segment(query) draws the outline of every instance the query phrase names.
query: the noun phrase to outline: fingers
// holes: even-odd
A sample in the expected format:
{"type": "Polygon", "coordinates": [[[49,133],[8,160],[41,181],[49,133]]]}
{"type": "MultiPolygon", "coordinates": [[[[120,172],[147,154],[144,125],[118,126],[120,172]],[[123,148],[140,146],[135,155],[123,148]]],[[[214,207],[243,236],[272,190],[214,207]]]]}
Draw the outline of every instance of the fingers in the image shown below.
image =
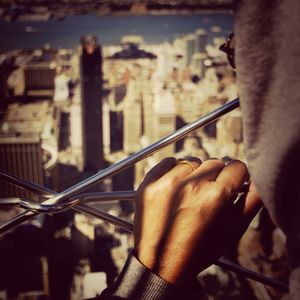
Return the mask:
{"type": "Polygon", "coordinates": [[[166,182],[173,182],[178,181],[183,179],[187,176],[194,172],[198,169],[202,162],[199,158],[193,157],[187,157],[179,161],[175,167],[171,169],[168,173],[161,177],[161,180],[166,180],[166,182]]]}
{"type": "Polygon", "coordinates": [[[249,178],[249,174],[246,165],[242,162],[238,160],[232,160],[224,167],[217,177],[215,181],[223,186],[227,192],[228,197],[233,200],[235,200],[235,198],[241,189],[245,181],[249,178]]]}
{"type": "Polygon", "coordinates": [[[209,159],[202,163],[200,159],[191,157],[180,161],[175,166],[175,161],[170,158],[163,161],[153,169],[151,173],[147,179],[146,183],[152,182],[154,180],[161,179],[162,182],[173,183],[177,181],[186,182],[193,178],[193,184],[210,181],[214,181],[223,187],[228,199],[234,200],[241,189],[245,181],[248,179],[249,175],[246,165],[242,162],[238,160],[234,160],[225,165],[223,161],[216,159],[209,159]]]}
{"type": "Polygon", "coordinates": [[[259,211],[262,208],[263,204],[255,186],[254,182],[251,182],[249,187],[249,191],[243,195],[241,198],[242,202],[244,197],[245,198],[244,202],[243,215],[243,225],[248,226],[259,211]]]}
{"type": "Polygon", "coordinates": [[[173,157],[169,157],[165,158],[148,172],[144,179],[142,183],[142,187],[143,186],[147,185],[157,180],[161,177],[168,172],[177,165],[177,159],[173,157]]]}
{"type": "Polygon", "coordinates": [[[174,158],[170,157],[164,159],[157,165],[149,171],[143,181],[142,186],[147,185],[159,179],[165,180],[173,182],[178,180],[187,179],[198,177],[202,180],[215,180],[218,175],[224,167],[226,165],[220,160],[214,159],[208,160],[203,163],[199,158],[193,157],[188,157],[184,159],[178,161],[174,158]]]}
{"type": "Polygon", "coordinates": [[[185,157],[180,159],[178,159],[178,164],[186,164],[190,166],[193,170],[194,172],[199,166],[199,164],[200,166],[202,162],[200,158],[188,156],[185,157]]]}
{"type": "Polygon", "coordinates": [[[186,179],[188,180],[192,178],[201,181],[211,181],[215,180],[219,173],[221,172],[225,165],[221,160],[215,159],[210,159],[205,161],[204,161],[199,168],[189,175],[186,179]]]}
{"type": "Polygon", "coordinates": [[[246,230],[253,219],[259,211],[262,208],[263,204],[259,195],[253,182],[251,182],[249,187],[249,191],[244,193],[237,201],[234,206],[233,227],[234,227],[232,231],[235,232],[234,239],[239,240],[246,230]]]}

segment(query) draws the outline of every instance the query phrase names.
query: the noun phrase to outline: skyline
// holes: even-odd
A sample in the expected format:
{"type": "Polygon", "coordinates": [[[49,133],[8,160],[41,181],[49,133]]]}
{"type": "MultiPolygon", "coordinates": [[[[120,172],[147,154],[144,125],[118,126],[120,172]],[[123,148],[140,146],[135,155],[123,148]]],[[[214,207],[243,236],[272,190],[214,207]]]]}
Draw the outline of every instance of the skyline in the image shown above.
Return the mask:
{"type": "MultiPolygon", "coordinates": [[[[203,18],[201,25],[206,24],[208,29],[194,23],[177,22],[179,27],[194,27],[167,43],[150,44],[148,37],[130,39],[120,32],[114,37],[117,41],[116,45],[106,45],[99,37],[98,42],[90,36],[80,45],[80,33],[74,28],[76,44],[73,49],[58,49],[52,44],[42,50],[41,46],[33,47],[32,51],[8,51],[0,56],[0,65],[3,69],[3,105],[4,99],[16,118],[7,119],[7,113],[2,116],[7,121],[1,124],[2,144],[0,148],[7,150],[7,156],[1,159],[8,162],[6,171],[12,172],[10,162],[13,161],[26,171],[30,169],[32,158],[28,155],[28,163],[17,155],[20,150],[29,148],[24,137],[36,127],[32,124],[39,116],[41,102],[44,99],[48,106],[47,112],[51,115],[51,124],[43,117],[41,129],[38,134],[41,141],[37,148],[42,154],[37,165],[43,167],[45,186],[54,191],[61,191],[88,178],[100,169],[104,170],[116,162],[120,162],[128,156],[132,158],[138,151],[154,143],[185,125],[218,108],[223,104],[237,97],[234,71],[228,65],[225,54],[219,51],[219,47],[225,40],[227,29],[203,18]],[[14,101],[20,101],[19,112],[12,106],[14,101]],[[16,144],[12,152],[7,146],[7,141],[16,144]],[[29,120],[24,119],[25,110],[30,110],[29,120]],[[149,55],[136,55],[143,53],[153,54],[149,60],[149,55]],[[8,135],[12,136],[13,140],[7,140],[8,135]],[[96,145],[97,137],[102,142],[96,145]],[[24,136],[20,129],[24,129],[24,136]]],[[[244,159],[243,141],[240,110],[235,111],[187,135],[180,141],[170,144],[161,151],[150,156],[137,158],[144,160],[125,170],[94,185],[94,191],[108,192],[125,190],[132,191],[136,190],[146,173],[165,156],[173,156],[178,159],[187,156],[194,156],[205,160],[210,157],[222,157],[225,161],[233,157],[244,159]]],[[[76,236],[72,231],[75,227],[90,242],[95,239],[95,228],[100,224],[101,220],[76,214],[72,221],[72,226],[68,223],[63,232],[67,241],[76,236]]],[[[121,201],[117,203],[107,202],[94,204],[94,209],[101,210],[128,221],[133,221],[133,208],[130,203],[121,201]]],[[[120,240],[120,246],[116,246],[114,259],[119,271],[133,242],[132,237],[117,229],[114,233],[120,240]]],[[[83,291],[93,292],[78,281],[75,285],[74,300],[83,299],[83,291]]],[[[102,277],[96,285],[97,289],[103,289],[107,285],[102,277]]],[[[26,30],[26,23],[17,22],[9,25],[18,27],[26,30]]],[[[112,225],[103,224],[103,229],[109,233],[113,232],[112,225]]],[[[54,234],[54,238],[61,238],[62,230],[58,227],[54,234]]],[[[153,20],[153,16],[141,16],[132,18],[153,20]]],[[[67,43],[66,27],[60,36],[67,43]]],[[[35,36],[38,32],[30,31],[22,37],[35,36]]],[[[240,291],[239,287],[232,286],[233,292],[240,291]]],[[[114,24],[116,32],[120,27],[120,23],[114,24]]],[[[64,21],[55,21],[61,28],[64,21]]],[[[160,31],[151,27],[150,33],[160,31]]],[[[92,260],[88,260],[87,266],[92,266],[92,260]]],[[[91,274],[90,269],[86,268],[86,274],[91,274]]],[[[14,174],[25,178],[24,174],[14,174]]],[[[72,246],[72,251],[77,251],[76,247],[72,246]]],[[[231,15],[224,18],[230,21],[231,15]]],[[[164,23],[155,24],[158,28],[164,23]]],[[[170,15],[171,20],[178,18],[170,15]]],[[[127,32],[129,28],[120,28],[127,32]]],[[[103,28],[103,32],[107,32],[107,28],[103,28]]],[[[28,176],[27,180],[35,180],[28,176]]]]}

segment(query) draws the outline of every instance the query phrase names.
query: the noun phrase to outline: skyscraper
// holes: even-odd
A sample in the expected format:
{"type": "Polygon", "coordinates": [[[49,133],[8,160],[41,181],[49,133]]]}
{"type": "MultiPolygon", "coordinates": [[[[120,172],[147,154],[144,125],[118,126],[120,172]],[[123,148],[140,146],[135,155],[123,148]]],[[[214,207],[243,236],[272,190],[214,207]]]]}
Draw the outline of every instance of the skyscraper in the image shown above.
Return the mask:
{"type": "MultiPolygon", "coordinates": [[[[1,171],[16,175],[20,177],[41,185],[44,185],[44,173],[42,161],[42,151],[40,138],[38,134],[31,134],[26,136],[12,137],[0,137],[0,159],[1,171]]],[[[0,197],[23,197],[33,199],[36,197],[32,193],[4,182],[5,181],[0,181],[0,197]]]]}
{"type": "Polygon", "coordinates": [[[102,116],[102,85],[103,81],[102,76],[102,59],[101,48],[97,43],[95,36],[85,36],[81,38],[82,48],[81,60],[82,104],[83,137],[84,157],[84,169],[88,171],[95,171],[103,168],[103,149],[102,116]]]}
{"type": "Polygon", "coordinates": [[[195,47],[195,52],[198,53],[205,53],[206,51],[206,47],[205,49],[207,42],[207,34],[205,30],[201,28],[200,28],[195,31],[196,40],[195,47]]]}
{"type": "MultiPolygon", "coordinates": [[[[57,127],[56,129],[57,120],[54,120],[55,116],[52,102],[43,100],[25,104],[15,103],[9,105],[7,109],[0,128],[0,171],[7,172],[41,185],[45,184],[45,170],[49,170],[56,164],[57,156],[57,127]]],[[[31,199],[36,199],[34,194],[11,185],[0,180],[0,196],[27,197],[31,199]]]]}
{"type": "Polygon", "coordinates": [[[52,98],[54,94],[55,84],[54,86],[55,77],[57,74],[57,65],[56,58],[59,50],[53,49],[43,50],[42,53],[34,55],[30,61],[26,66],[24,70],[25,85],[26,93],[33,96],[49,96],[52,98]]]}
{"type": "Polygon", "coordinates": [[[125,101],[124,110],[124,149],[125,153],[131,153],[136,151],[140,149],[140,139],[142,135],[143,129],[143,117],[142,119],[143,108],[142,104],[143,100],[142,96],[142,92],[140,88],[139,81],[133,79],[128,85],[127,95],[124,100],[125,101]]]}
{"type": "MultiPolygon", "coordinates": [[[[158,140],[174,132],[176,128],[176,118],[175,103],[173,95],[166,89],[162,89],[159,93],[156,93],[154,102],[153,123],[153,131],[154,139],[158,140]]],[[[164,148],[154,155],[158,161],[165,157],[174,155],[175,149],[175,145],[174,143],[164,148]]]]}
{"type": "Polygon", "coordinates": [[[195,35],[191,34],[187,36],[185,40],[185,65],[188,66],[191,64],[193,54],[195,53],[196,39],[195,35]]]}

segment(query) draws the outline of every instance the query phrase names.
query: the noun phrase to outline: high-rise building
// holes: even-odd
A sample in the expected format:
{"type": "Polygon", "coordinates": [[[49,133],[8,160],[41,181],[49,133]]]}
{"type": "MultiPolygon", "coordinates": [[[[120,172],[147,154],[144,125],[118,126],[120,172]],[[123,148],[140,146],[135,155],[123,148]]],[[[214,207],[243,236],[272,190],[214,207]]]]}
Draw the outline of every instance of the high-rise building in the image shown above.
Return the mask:
{"type": "Polygon", "coordinates": [[[139,88],[139,84],[137,80],[132,80],[128,85],[127,95],[124,100],[124,153],[132,153],[136,151],[140,148],[140,139],[142,135],[142,123],[143,125],[142,116],[143,109],[142,104],[142,92],[139,88]]]}
{"type": "Polygon", "coordinates": [[[205,30],[201,28],[200,28],[195,31],[196,40],[195,45],[195,52],[198,53],[205,53],[206,51],[207,38],[207,34],[205,30]]]}
{"type": "MultiPolygon", "coordinates": [[[[45,183],[45,171],[50,169],[56,164],[58,151],[57,132],[55,117],[53,106],[50,101],[37,101],[25,104],[15,103],[8,106],[0,127],[0,170],[42,185],[45,183]]],[[[24,197],[32,199],[36,199],[34,194],[16,187],[0,180],[0,196],[20,197],[24,197]]]]}
{"type": "Polygon", "coordinates": [[[55,78],[57,74],[57,64],[56,59],[58,52],[57,50],[43,50],[42,53],[35,54],[26,66],[24,70],[25,86],[26,94],[34,96],[48,96],[53,97],[54,93],[55,85],[55,78]]]}
{"type": "Polygon", "coordinates": [[[141,148],[141,138],[146,137],[151,141],[152,131],[152,124],[153,96],[152,73],[156,66],[157,55],[151,52],[144,50],[145,46],[142,37],[138,36],[124,36],[122,39],[122,49],[115,48],[116,52],[109,56],[105,63],[104,68],[109,71],[109,76],[106,71],[106,75],[110,90],[110,93],[108,97],[110,109],[109,115],[110,123],[110,136],[109,147],[105,145],[105,149],[110,148],[111,152],[123,150],[127,154],[135,152],[141,148]],[[122,148],[120,143],[122,139],[122,148]],[[123,135],[120,131],[123,130],[123,135]]]}
{"type": "Polygon", "coordinates": [[[141,87],[143,92],[142,95],[142,108],[141,106],[142,112],[142,136],[146,136],[152,143],[154,141],[153,130],[153,106],[154,102],[153,95],[153,87],[154,89],[152,82],[149,80],[145,80],[145,79],[141,81],[141,87]]]}
{"type": "Polygon", "coordinates": [[[193,54],[192,59],[191,68],[193,75],[196,75],[200,77],[200,78],[204,78],[206,67],[204,63],[206,58],[207,58],[207,55],[203,53],[198,53],[200,52],[193,54]]]}
{"type": "MultiPolygon", "coordinates": [[[[42,185],[44,184],[44,173],[42,159],[42,155],[41,140],[38,134],[30,134],[30,135],[18,137],[0,137],[0,159],[1,171],[16,175],[22,178],[33,182],[42,185]]],[[[0,193],[1,197],[22,197],[34,199],[34,195],[30,192],[17,187],[0,180],[0,193]]]]}
{"type": "Polygon", "coordinates": [[[102,75],[102,57],[101,48],[97,43],[95,36],[85,36],[81,38],[82,48],[81,60],[82,104],[83,137],[84,157],[84,169],[88,171],[95,171],[103,168],[103,147],[102,102],[102,86],[103,82],[102,75]]]}
{"type": "Polygon", "coordinates": [[[123,150],[123,130],[124,132],[123,125],[123,117],[124,119],[123,113],[122,104],[127,91],[126,84],[115,85],[111,90],[110,106],[109,117],[109,129],[110,135],[109,133],[110,145],[110,152],[121,151],[123,150]]]}
{"type": "MultiPolygon", "coordinates": [[[[176,128],[176,118],[175,101],[173,96],[168,90],[164,89],[161,92],[156,94],[154,102],[153,122],[153,131],[154,139],[158,140],[174,132],[176,128]]],[[[165,157],[174,155],[175,149],[175,145],[173,142],[172,144],[164,148],[155,154],[155,158],[156,157],[158,161],[165,157]]]]}
{"type": "Polygon", "coordinates": [[[152,86],[151,82],[141,77],[136,80],[132,80],[129,84],[127,94],[124,100],[125,101],[124,110],[124,151],[127,153],[131,153],[136,151],[141,148],[141,137],[145,136],[150,142],[153,140],[153,105],[152,86]]]}
{"type": "Polygon", "coordinates": [[[205,100],[205,96],[202,91],[202,90],[197,87],[198,86],[192,83],[189,83],[185,90],[184,89],[178,98],[177,96],[177,115],[181,117],[185,123],[189,123],[195,121],[202,114],[203,110],[203,104],[205,100]]]}
{"type": "Polygon", "coordinates": [[[188,66],[191,64],[193,54],[195,53],[196,39],[195,35],[191,34],[185,38],[185,65],[188,66]]]}

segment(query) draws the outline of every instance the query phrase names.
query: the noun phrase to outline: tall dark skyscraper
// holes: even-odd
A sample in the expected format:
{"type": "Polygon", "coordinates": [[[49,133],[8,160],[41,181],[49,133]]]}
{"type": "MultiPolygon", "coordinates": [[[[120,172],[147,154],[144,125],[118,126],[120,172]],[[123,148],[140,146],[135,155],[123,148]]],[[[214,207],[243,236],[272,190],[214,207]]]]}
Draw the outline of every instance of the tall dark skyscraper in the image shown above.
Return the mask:
{"type": "Polygon", "coordinates": [[[103,81],[102,74],[102,59],[101,48],[97,43],[95,36],[85,36],[81,38],[82,48],[81,62],[82,102],[83,143],[84,149],[84,167],[86,171],[93,171],[103,168],[103,149],[102,116],[102,85],[103,81]]]}

